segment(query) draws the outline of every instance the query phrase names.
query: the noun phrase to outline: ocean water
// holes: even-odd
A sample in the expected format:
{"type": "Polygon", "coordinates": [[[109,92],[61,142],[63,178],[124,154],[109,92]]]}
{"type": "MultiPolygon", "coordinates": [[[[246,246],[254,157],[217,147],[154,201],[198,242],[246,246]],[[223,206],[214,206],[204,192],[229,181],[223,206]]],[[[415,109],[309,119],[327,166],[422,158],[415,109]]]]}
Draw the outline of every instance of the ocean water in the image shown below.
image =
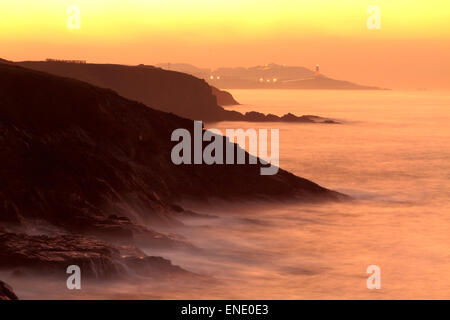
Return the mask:
{"type": "Polygon", "coordinates": [[[355,200],[346,203],[302,204],[269,204],[235,203],[230,208],[223,204],[206,208],[193,206],[197,211],[220,216],[216,219],[186,221],[186,227],[174,230],[199,248],[200,252],[170,252],[147,250],[149,255],[161,255],[190,271],[210,277],[203,281],[160,281],[114,282],[99,285],[87,283],[80,292],[68,292],[64,283],[35,281],[19,282],[10,280],[21,298],[127,298],[150,299],[409,299],[417,298],[433,299],[450,297],[450,93],[434,92],[265,90],[231,90],[232,94],[244,105],[229,107],[242,112],[252,110],[280,115],[290,112],[297,114],[310,114],[339,119],[343,124],[314,124],[225,122],[208,124],[208,128],[226,129],[231,128],[278,128],[280,132],[280,166],[325,187],[351,195],[355,200]],[[380,266],[380,290],[368,290],[367,285],[367,268],[372,265],[380,266]]]}
{"type": "MultiPolygon", "coordinates": [[[[239,226],[228,231],[234,236],[236,248],[242,246],[248,251],[241,263],[234,264],[238,277],[226,297],[291,299],[296,298],[378,299],[399,298],[450,298],[450,93],[435,92],[265,90],[234,90],[230,92],[244,105],[228,108],[243,112],[252,110],[280,115],[290,112],[298,115],[309,114],[335,118],[341,121],[340,125],[319,124],[241,123],[224,122],[209,125],[218,129],[233,128],[280,128],[280,166],[298,175],[309,179],[331,189],[351,195],[355,200],[349,203],[314,205],[288,205],[274,208],[247,210],[247,215],[256,220],[253,226],[239,226]],[[368,265],[378,265],[381,271],[381,290],[368,290],[366,283],[368,276],[366,272],[368,265]],[[251,262],[245,263],[248,257],[255,257],[251,262]]],[[[234,212],[240,218],[242,213],[234,212]]]]}

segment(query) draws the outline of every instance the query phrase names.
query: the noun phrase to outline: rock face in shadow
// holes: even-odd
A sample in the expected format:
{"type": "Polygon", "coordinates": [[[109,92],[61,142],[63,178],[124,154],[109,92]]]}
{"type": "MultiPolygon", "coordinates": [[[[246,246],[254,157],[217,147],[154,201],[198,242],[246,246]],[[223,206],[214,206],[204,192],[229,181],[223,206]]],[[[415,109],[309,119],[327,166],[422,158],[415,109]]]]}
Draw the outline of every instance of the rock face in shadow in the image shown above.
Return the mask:
{"type": "Polygon", "coordinates": [[[0,279],[0,300],[18,300],[18,298],[11,287],[2,281],[0,279]]]}
{"type": "MultiPolygon", "coordinates": [[[[160,257],[148,256],[136,247],[193,250],[192,245],[176,237],[153,231],[161,225],[179,225],[178,217],[197,216],[176,204],[188,200],[205,202],[212,198],[235,201],[244,200],[287,200],[316,201],[341,199],[341,195],[280,169],[275,176],[261,176],[258,165],[174,165],[171,159],[171,149],[177,142],[170,141],[174,129],[185,128],[193,135],[193,121],[152,109],[143,104],[123,98],[110,89],[104,89],[73,79],[60,77],[6,63],[0,63],[0,148],[3,152],[0,173],[0,269],[14,272],[15,276],[40,275],[67,277],[66,270],[69,265],[80,265],[83,275],[97,279],[132,277],[162,278],[199,277],[160,257]],[[24,234],[25,226],[42,221],[58,230],[50,235],[24,234]]],[[[12,291],[0,283],[0,298],[14,298],[12,291]]]]}
{"type": "Polygon", "coordinates": [[[34,275],[67,277],[66,271],[68,266],[73,265],[79,266],[83,275],[90,278],[103,279],[132,276],[140,276],[160,278],[176,276],[184,276],[193,275],[163,258],[148,256],[134,246],[117,246],[93,238],[70,235],[64,235],[55,237],[43,236],[31,236],[23,234],[0,233],[0,269],[9,270],[18,275],[34,275]]]}
{"type": "MultiPolygon", "coordinates": [[[[193,122],[177,116],[154,110],[142,104],[128,100],[107,89],[103,89],[72,79],[62,78],[12,65],[0,64],[0,146],[4,158],[0,172],[0,206],[2,210],[0,221],[18,224],[23,219],[41,219],[70,230],[79,231],[90,223],[92,227],[103,224],[102,219],[114,215],[152,223],[175,223],[173,204],[184,199],[203,201],[212,197],[227,199],[291,199],[297,197],[304,200],[335,199],[340,195],[282,170],[273,176],[261,176],[258,165],[174,165],[171,160],[171,149],[177,142],[171,142],[171,133],[181,127],[193,132],[193,122]]],[[[119,225],[118,221],[108,221],[119,232],[130,232],[131,226],[119,225]]]]}
{"type": "Polygon", "coordinates": [[[111,90],[99,88],[77,80],[60,77],[10,64],[0,63],[0,149],[3,155],[0,169],[0,269],[63,275],[68,265],[74,264],[82,267],[84,273],[95,278],[103,278],[134,274],[140,276],[191,275],[162,258],[146,256],[133,245],[155,248],[193,249],[190,245],[174,237],[162,234],[143,226],[179,225],[178,217],[193,214],[176,204],[183,200],[206,201],[212,198],[237,201],[242,200],[287,200],[316,201],[341,199],[342,195],[280,169],[275,176],[261,176],[258,165],[174,165],[171,159],[171,149],[177,142],[170,141],[174,129],[185,128],[193,135],[193,121],[152,109],[138,102],[127,100],[111,90]],[[32,224],[40,220],[63,232],[51,236],[23,234],[24,224],[32,224]]]}
{"type": "Polygon", "coordinates": [[[219,89],[213,86],[211,86],[212,92],[213,95],[216,96],[218,105],[223,106],[235,105],[239,105],[239,104],[229,92],[222,90],[219,89]]]}
{"type": "MultiPolygon", "coordinates": [[[[136,66],[131,66],[107,64],[85,64],[50,61],[27,61],[14,63],[18,65],[32,69],[46,72],[56,75],[81,80],[103,88],[110,88],[126,98],[138,101],[158,110],[172,113],[179,116],[194,120],[201,120],[205,122],[228,121],[256,121],[251,117],[236,111],[226,110],[220,105],[238,104],[230,94],[210,86],[206,81],[184,73],[165,70],[151,66],[142,65],[136,66]]],[[[283,121],[276,115],[260,116],[258,121],[283,121]]],[[[297,117],[299,121],[291,120],[291,122],[304,123],[302,117],[297,117]]]]}
{"type": "Polygon", "coordinates": [[[37,61],[15,63],[28,68],[47,72],[56,75],[81,80],[103,88],[110,88],[126,98],[138,101],[156,109],[175,114],[179,116],[195,120],[212,121],[219,120],[228,112],[219,106],[210,86],[205,81],[184,73],[172,71],[168,71],[150,66],[132,66],[105,64],[78,64],[59,62],[49,62],[37,61]]]}

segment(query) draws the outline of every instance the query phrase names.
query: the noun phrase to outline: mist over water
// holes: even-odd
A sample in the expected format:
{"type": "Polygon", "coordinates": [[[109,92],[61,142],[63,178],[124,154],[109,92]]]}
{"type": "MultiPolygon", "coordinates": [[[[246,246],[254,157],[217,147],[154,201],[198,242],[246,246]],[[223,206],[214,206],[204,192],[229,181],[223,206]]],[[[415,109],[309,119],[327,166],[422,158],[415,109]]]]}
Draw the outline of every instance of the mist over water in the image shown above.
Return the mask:
{"type": "MultiPolygon", "coordinates": [[[[208,128],[216,128],[225,132],[225,128],[280,128],[280,166],[300,176],[354,197],[354,201],[343,203],[305,204],[233,204],[232,208],[221,205],[207,207],[191,206],[198,212],[215,215],[215,219],[185,220],[186,226],[172,230],[200,249],[196,252],[143,250],[150,255],[161,255],[187,270],[206,276],[204,280],[142,281],[117,281],[106,283],[83,282],[82,291],[67,291],[64,280],[9,280],[20,298],[98,298],[177,299],[213,299],[218,298],[241,299],[329,299],[449,298],[450,294],[450,172],[450,94],[430,92],[266,90],[232,90],[234,97],[244,105],[230,108],[243,112],[252,110],[280,115],[290,112],[298,115],[310,114],[342,120],[340,125],[318,124],[223,122],[208,124],[208,128]],[[381,269],[381,290],[368,290],[366,286],[368,265],[378,265],[381,269]]],[[[7,282],[11,275],[1,275],[7,282]]]]}
{"type": "MultiPolygon", "coordinates": [[[[298,175],[312,180],[324,186],[354,196],[355,202],[345,204],[327,204],[310,207],[299,205],[269,210],[266,215],[278,218],[278,227],[273,232],[291,243],[292,253],[287,261],[301,263],[311,253],[322,272],[316,275],[291,277],[292,290],[286,290],[286,297],[327,298],[448,298],[450,291],[450,281],[446,274],[450,268],[450,164],[450,94],[433,92],[353,91],[255,91],[235,90],[231,93],[242,103],[255,105],[260,112],[310,114],[341,119],[343,125],[317,125],[269,124],[280,128],[280,166],[298,175]],[[373,264],[380,266],[382,275],[382,290],[374,292],[366,288],[366,267],[373,264]],[[290,224],[282,220],[289,216],[290,224]]],[[[218,127],[237,126],[250,126],[243,123],[220,123],[218,127]]],[[[234,107],[243,112],[252,109],[252,105],[234,107]]]]}

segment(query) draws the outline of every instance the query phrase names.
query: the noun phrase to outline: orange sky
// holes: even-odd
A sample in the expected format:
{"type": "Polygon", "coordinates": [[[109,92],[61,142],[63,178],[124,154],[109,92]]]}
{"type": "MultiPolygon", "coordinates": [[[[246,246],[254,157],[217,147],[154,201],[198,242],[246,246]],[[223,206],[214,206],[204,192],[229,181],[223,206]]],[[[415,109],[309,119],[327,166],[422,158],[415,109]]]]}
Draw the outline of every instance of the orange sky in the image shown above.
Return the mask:
{"type": "Polygon", "coordinates": [[[450,0],[379,0],[375,1],[357,0],[185,0],[39,0],[0,1],[0,57],[13,60],[33,60],[49,58],[84,59],[93,62],[109,62],[129,64],[153,64],[161,62],[186,62],[205,67],[234,66],[249,66],[273,62],[281,64],[306,66],[311,68],[318,63],[323,73],[336,78],[354,81],[358,83],[388,87],[413,89],[422,88],[450,89],[450,0]],[[369,16],[366,9],[370,5],[378,5],[381,11],[381,29],[369,30],[365,24],[369,16]],[[67,24],[69,15],[66,11],[69,5],[78,5],[81,11],[81,29],[69,30],[67,24]]]}

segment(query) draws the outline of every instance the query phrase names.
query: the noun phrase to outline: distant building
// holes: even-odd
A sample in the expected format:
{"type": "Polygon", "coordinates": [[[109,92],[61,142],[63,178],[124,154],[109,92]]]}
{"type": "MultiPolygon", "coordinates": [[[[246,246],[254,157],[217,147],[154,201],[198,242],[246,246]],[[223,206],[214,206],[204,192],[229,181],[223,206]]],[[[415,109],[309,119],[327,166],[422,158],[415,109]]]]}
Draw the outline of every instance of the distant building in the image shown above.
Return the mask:
{"type": "Polygon", "coordinates": [[[49,59],[49,58],[45,60],[48,62],[57,62],[68,63],[81,64],[85,64],[87,63],[86,60],[69,60],[53,59],[49,59]]]}
{"type": "Polygon", "coordinates": [[[317,64],[315,68],[315,77],[318,77],[320,74],[319,65],[317,64]]]}

